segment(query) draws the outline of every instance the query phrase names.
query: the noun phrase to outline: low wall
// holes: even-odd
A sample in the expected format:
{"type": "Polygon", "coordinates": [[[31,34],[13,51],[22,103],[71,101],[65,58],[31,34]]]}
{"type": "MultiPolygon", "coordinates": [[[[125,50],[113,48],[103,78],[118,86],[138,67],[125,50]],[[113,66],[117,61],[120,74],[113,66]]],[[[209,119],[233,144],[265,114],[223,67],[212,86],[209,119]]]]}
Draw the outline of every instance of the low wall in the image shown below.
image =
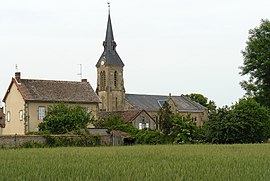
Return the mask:
{"type": "MultiPolygon", "coordinates": [[[[30,142],[34,143],[45,144],[46,142],[46,136],[38,135],[2,135],[4,136],[0,136],[0,147],[4,148],[17,147],[24,144],[25,143],[30,142]]],[[[107,135],[95,135],[100,137],[100,145],[115,145],[113,142],[113,137],[109,134],[105,134],[107,135]]],[[[75,135],[66,135],[67,137],[72,138],[76,138],[81,136],[75,135]]],[[[66,136],[64,135],[52,135],[55,136],[62,136],[60,137],[66,136]]]]}
{"type": "Polygon", "coordinates": [[[16,135],[10,135],[0,136],[0,147],[16,147],[21,145],[27,142],[33,142],[43,144],[45,144],[46,140],[47,139],[43,136],[37,135],[18,135],[14,134],[16,135]]]}

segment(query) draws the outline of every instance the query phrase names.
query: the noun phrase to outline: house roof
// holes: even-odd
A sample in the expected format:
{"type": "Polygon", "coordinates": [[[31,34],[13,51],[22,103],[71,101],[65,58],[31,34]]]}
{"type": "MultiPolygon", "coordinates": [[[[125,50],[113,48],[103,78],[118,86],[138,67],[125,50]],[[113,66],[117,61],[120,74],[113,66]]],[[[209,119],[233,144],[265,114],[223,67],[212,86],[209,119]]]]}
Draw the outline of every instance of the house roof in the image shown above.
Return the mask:
{"type": "Polygon", "coordinates": [[[64,81],[48,80],[23,79],[19,83],[13,78],[11,83],[5,96],[2,102],[5,102],[6,98],[13,83],[16,85],[24,100],[29,101],[34,101],[55,102],[63,102],[86,103],[96,103],[100,102],[100,100],[89,83],[89,82],[64,81]]]}
{"type": "Polygon", "coordinates": [[[195,102],[187,98],[183,95],[179,96],[171,96],[157,95],[153,95],[133,94],[126,94],[126,100],[132,105],[138,109],[143,109],[147,111],[157,111],[163,106],[164,102],[168,101],[170,99],[172,100],[178,112],[202,112],[208,109],[195,102]]]}
{"type": "Polygon", "coordinates": [[[96,65],[96,67],[99,67],[101,65],[101,61],[103,61],[106,63],[103,65],[109,65],[124,66],[124,64],[122,61],[115,48],[116,48],[117,45],[115,41],[114,40],[113,32],[112,27],[110,14],[109,12],[108,18],[106,34],[105,41],[103,42],[104,50],[96,65]]]}
{"type": "Polygon", "coordinates": [[[152,117],[144,110],[128,110],[126,111],[118,111],[106,112],[102,112],[98,113],[99,120],[100,119],[105,119],[111,116],[118,115],[122,117],[125,123],[127,123],[131,122],[139,116],[142,112],[146,112],[149,116],[150,117],[152,117]]]}

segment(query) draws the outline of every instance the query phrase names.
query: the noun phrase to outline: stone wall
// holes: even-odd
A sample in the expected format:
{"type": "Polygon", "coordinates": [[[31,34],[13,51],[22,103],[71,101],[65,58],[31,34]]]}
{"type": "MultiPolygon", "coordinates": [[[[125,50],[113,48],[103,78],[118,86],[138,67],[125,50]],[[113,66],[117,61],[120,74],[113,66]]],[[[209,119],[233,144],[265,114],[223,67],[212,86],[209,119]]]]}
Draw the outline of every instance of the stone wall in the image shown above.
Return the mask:
{"type": "Polygon", "coordinates": [[[47,139],[43,136],[37,135],[18,135],[14,134],[16,135],[10,135],[0,136],[0,147],[16,147],[21,145],[27,142],[31,142],[36,143],[45,144],[46,140],[47,139]]]}
{"type": "MultiPolygon", "coordinates": [[[[0,147],[5,148],[17,147],[24,144],[25,143],[30,142],[34,143],[45,144],[46,142],[46,137],[41,135],[18,135],[14,134],[16,135],[8,135],[0,136],[0,147]]],[[[123,143],[116,144],[112,141],[116,139],[122,139],[116,135],[112,136],[111,134],[107,134],[105,135],[96,135],[100,137],[100,145],[106,146],[115,145],[119,145],[123,143]]],[[[67,135],[67,137],[74,138],[80,137],[76,135],[67,135]]],[[[53,135],[55,136],[59,136],[63,137],[65,135],[53,135]]]]}

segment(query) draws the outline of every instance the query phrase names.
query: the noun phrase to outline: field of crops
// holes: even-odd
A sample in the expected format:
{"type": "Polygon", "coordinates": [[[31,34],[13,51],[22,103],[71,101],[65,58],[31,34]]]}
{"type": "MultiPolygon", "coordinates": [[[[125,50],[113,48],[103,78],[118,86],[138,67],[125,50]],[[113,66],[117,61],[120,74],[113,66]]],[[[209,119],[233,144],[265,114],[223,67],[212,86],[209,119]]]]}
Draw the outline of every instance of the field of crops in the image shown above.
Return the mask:
{"type": "Polygon", "coordinates": [[[18,149],[0,149],[0,180],[270,180],[270,144],[256,144],[252,145],[169,145],[147,146],[106,147],[95,147],[81,148],[77,147],[61,148],[40,148],[18,149]]]}

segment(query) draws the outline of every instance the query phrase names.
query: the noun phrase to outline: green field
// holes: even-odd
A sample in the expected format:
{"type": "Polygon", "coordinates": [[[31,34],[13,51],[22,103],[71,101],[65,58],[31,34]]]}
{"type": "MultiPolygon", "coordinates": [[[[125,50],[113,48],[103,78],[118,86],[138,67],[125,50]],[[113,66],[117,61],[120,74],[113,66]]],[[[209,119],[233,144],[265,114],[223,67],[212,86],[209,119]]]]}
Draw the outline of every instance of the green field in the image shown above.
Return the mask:
{"type": "Polygon", "coordinates": [[[0,161],[1,165],[0,172],[0,180],[270,180],[270,144],[255,144],[253,145],[169,145],[147,146],[106,147],[94,147],[82,148],[78,147],[58,148],[40,148],[18,149],[0,149],[0,161]]]}

